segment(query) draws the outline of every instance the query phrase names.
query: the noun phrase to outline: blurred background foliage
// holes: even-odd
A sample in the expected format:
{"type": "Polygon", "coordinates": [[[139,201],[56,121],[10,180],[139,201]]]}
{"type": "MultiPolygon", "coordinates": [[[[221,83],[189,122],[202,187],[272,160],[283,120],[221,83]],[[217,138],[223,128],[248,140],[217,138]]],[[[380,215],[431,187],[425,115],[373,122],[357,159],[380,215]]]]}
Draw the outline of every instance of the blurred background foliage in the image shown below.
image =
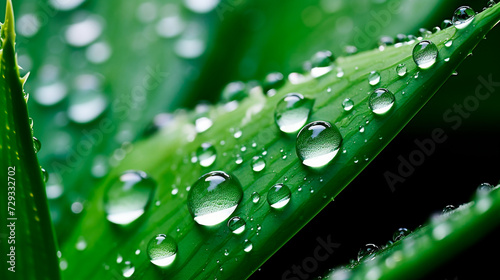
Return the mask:
{"type": "MultiPolygon", "coordinates": [[[[296,0],[280,1],[258,0],[132,0],[128,1],[64,0],[15,0],[18,60],[24,74],[31,72],[25,90],[30,94],[29,105],[30,115],[34,120],[34,134],[43,143],[38,158],[50,175],[47,188],[52,217],[60,243],[65,241],[78,217],[84,213],[86,200],[96,183],[133,148],[134,143],[172,120],[171,113],[180,108],[195,108],[200,115],[204,112],[203,104],[217,102],[225,86],[232,81],[263,81],[269,72],[282,72],[286,78],[289,73],[307,70],[307,61],[318,50],[329,49],[337,57],[377,47],[382,36],[394,38],[399,34],[418,34],[421,27],[431,30],[445,19],[449,19],[458,6],[466,4],[481,12],[487,1],[387,0],[296,0]]],[[[495,94],[467,117],[456,131],[443,118],[443,113],[475,92],[479,76],[500,81],[500,68],[490,60],[500,41],[499,30],[494,30],[483,45],[459,68],[457,77],[452,77],[424,109],[379,157],[328,207],[274,257],[257,274],[278,278],[294,263],[300,263],[313,247],[317,236],[333,232],[342,248],[322,269],[346,262],[363,243],[381,242],[400,226],[416,227],[424,221],[431,212],[450,204],[466,202],[476,185],[485,181],[497,183],[499,151],[497,133],[500,124],[497,112],[500,96],[495,94]],[[418,169],[392,192],[383,176],[385,171],[397,169],[399,155],[407,156],[415,148],[414,139],[429,137],[433,128],[442,127],[450,138],[418,169]],[[353,213],[351,219],[332,218],[339,210],[353,213]]]]}

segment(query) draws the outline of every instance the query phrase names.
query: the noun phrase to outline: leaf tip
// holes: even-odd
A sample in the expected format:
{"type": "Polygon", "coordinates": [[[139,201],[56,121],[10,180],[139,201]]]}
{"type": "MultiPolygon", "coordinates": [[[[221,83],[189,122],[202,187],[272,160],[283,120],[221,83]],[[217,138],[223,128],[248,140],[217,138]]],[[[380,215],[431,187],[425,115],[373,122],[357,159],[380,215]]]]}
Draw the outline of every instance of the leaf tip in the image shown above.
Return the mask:
{"type": "Polygon", "coordinates": [[[12,4],[12,0],[7,0],[6,2],[6,6],[5,21],[2,26],[2,33],[1,31],[2,36],[3,46],[6,42],[7,41],[11,41],[13,46],[15,39],[14,17],[14,13],[12,4]]]}

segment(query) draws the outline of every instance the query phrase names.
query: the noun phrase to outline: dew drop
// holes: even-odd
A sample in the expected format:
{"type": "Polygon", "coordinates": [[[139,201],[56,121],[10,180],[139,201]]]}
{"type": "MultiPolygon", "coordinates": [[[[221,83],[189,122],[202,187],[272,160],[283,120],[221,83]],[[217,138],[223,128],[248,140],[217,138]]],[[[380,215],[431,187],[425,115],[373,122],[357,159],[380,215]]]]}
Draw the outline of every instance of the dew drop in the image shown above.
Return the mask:
{"type": "Polygon", "coordinates": [[[373,259],[375,254],[379,249],[379,248],[377,245],[373,244],[367,244],[359,250],[357,258],[358,262],[362,260],[363,259],[368,258],[373,259]]]}
{"type": "Polygon", "coordinates": [[[252,158],[251,167],[252,165],[252,170],[256,172],[260,172],[261,171],[265,168],[266,164],[265,160],[261,157],[263,156],[255,156],[252,158]]]}
{"type": "Polygon", "coordinates": [[[237,101],[241,100],[248,95],[245,89],[245,85],[243,82],[239,81],[235,81],[230,83],[226,85],[222,92],[222,99],[226,102],[237,100],[237,101]]]}
{"type": "Polygon", "coordinates": [[[364,133],[365,129],[363,126],[360,126],[359,128],[359,132],[362,133],[364,133]]]}
{"type": "Polygon", "coordinates": [[[173,263],[176,257],[178,248],[175,240],[171,236],[163,234],[158,234],[150,240],[147,247],[147,251],[150,261],[155,265],[160,267],[164,267],[168,266],[173,263]]]}
{"type": "Polygon", "coordinates": [[[452,21],[448,19],[447,19],[443,20],[443,21],[441,25],[441,29],[445,29],[453,25],[452,21]]]}
{"type": "Polygon", "coordinates": [[[306,122],[308,118],[312,108],[314,101],[310,99],[305,98],[300,94],[296,93],[292,93],[287,95],[277,104],[275,112],[275,121],[278,126],[280,130],[286,133],[292,133],[298,131],[306,122]]]}
{"type": "Polygon", "coordinates": [[[342,108],[343,106],[344,111],[349,111],[354,107],[354,103],[351,99],[347,98],[345,99],[344,99],[342,103],[342,108]]]}
{"type": "Polygon", "coordinates": [[[275,89],[282,86],[285,82],[284,78],[282,73],[276,72],[272,72],[267,75],[263,83],[263,88],[266,93],[270,90],[273,89],[275,89]]]}
{"type": "Polygon", "coordinates": [[[316,53],[315,53],[311,59],[311,65],[313,68],[316,67],[325,67],[330,66],[333,61],[334,61],[334,57],[331,51],[325,50],[324,50],[316,53]]]}
{"type": "Polygon", "coordinates": [[[422,69],[426,69],[431,67],[436,61],[438,54],[438,49],[436,45],[432,42],[427,40],[424,40],[415,45],[413,49],[413,59],[417,66],[422,69]]]}
{"type": "Polygon", "coordinates": [[[456,209],[457,207],[453,205],[448,205],[444,207],[442,211],[443,214],[448,213],[456,209]]]}
{"type": "Polygon", "coordinates": [[[253,245],[251,241],[247,239],[246,239],[244,243],[244,251],[248,253],[249,252],[253,249],[253,245]]]}
{"type": "Polygon", "coordinates": [[[453,41],[451,40],[449,40],[445,42],[445,46],[447,47],[451,47],[453,43],[453,41]]]}
{"type": "Polygon", "coordinates": [[[394,242],[395,242],[401,239],[406,236],[410,233],[408,229],[404,228],[399,228],[398,230],[394,232],[393,237],[392,237],[394,242]]]}
{"type": "Polygon", "coordinates": [[[235,210],[239,204],[243,196],[241,185],[237,178],[221,171],[213,171],[202,176],[195,182],[188,195],[188,208],[191,215],[198,224],[209,226],[216,225],[227,219],[235,210]]]}
{"type": "Polygon", "coordinates": [[[377,114],[378,115],[382,115],[388,112],[393,106],[395,101],[395,97],[394,94],[387,89],[383,88],[379,88],[372,92],[369,99],[369,106],[373,113],[377,114]]]}
{"type": "Polygon", "coordinates": [[[298,134],[296,141],[296,153],[304,165],[311,167],[321,167],[327,164],[335,157],[339,150],[343,139],[337,127],[327,122],[321,121],[315,121],[317,122],[312,122],[303,127],[298,134]]]}
{"type": "Polygon", "coordinates": [[[491,184],[487,183],[481,183],[477,188],[476,193],[480,195],[484,195],[489,193],[493,188],[493,186],[491,184]]]}
{"type": "Polygon", "coordinates": [[[253,192],[251,196],[252,201],[255,205],[256,204],[260,201],[260,194],[257,192],[253,192]]]}
{"type": "Polygon", "coordinates": [[[289,188],[285,185],[283,184],[276,184],[269,189],[267,196],[267,200],[269,204],[272,208],[279,209],[280,209],[287,205],[291,198],[291,192],[289,188]]]}
{"type": "Polygon", "coordinates": [[[232,233],[237,234],[241,234],[245,229],[246,223],[244,219],[237,216],[235,216],[230,219],[227,224],[228,228],[230,229],[232,233]]]}
{"type": "Polygon", "coordinates": [[[401,63],[402,64],[398,64],[396,68],[396,73],[397,71],[398,76],[402,77],[406,75],[407,71],[407,68],[405,64],[401,63]]]}
{"type": "Polygon", "coordinates": [[[117,178],[114,179],[107,189],[104,198],[104,206],[107,220],[115,224],[126,226],[138,219],[146,210],[153,198],[156,187],[156,182],[152,179],[143,171],[131,171],[133,170],[125,172],[117,178]]]}
{"type": "Polygon", "coordinates": [[[461,6],[455,10],[452,20],[453,25],[458,29],[462,29],[466,27],[471,23],[475,16],[475,13],[473,9],[467,6],[461,6]]]}
{"type": "Polygon", "coordinates": [[[49,178],[49,175],[47,171],[43,168],[41,168],[42,176],[43,179],[45,183],[47,183],[49,178]]]}
{"type": "Polygon", "coordinates": [[[368,77],[369,84],[374,86],[380,83],[381,77],[379,73],[375,71],[371,71],[368,77]]]}
{"type": "Polygon", "coordinates": [[[33,145],[35,153],[38,153],[40,151],[41,147],[41,141],[39,140],[35,137],[33,137],[33,145]]]}
{"type": "Polygon", "coordinates": [[[123,277],[128,278],[129,278],[133,275],[135,271],[135,267],[133,265],[130,261],[125,261],[123,264],[121,269],[123,277]]]}
{"type": "Polygon", "coordinates": [[[200,165],[204,167],[207,167],[212,165],[216,159],[216,150],[214,146],[209,143],[203,143],[197,150],[196,155],[200,165]]]}

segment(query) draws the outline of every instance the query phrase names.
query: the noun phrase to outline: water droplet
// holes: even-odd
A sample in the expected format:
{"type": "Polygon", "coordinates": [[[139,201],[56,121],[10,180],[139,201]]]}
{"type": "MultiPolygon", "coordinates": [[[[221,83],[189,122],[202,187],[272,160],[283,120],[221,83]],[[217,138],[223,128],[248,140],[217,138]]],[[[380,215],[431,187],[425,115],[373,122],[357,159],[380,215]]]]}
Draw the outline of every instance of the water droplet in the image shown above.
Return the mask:
{"type": "Polygon", "coordinates": [[[444,207],[442,211],[443,215],[445,213],[448,213],[456,209],[457,207],[453,205],[448,205],[444,207]]]}
{"type": "Polygon", "coordinates": [[[108,104],[105,96],[101,93],[96,91],[91,90],[89,91],[77,92],[71,95],[69,102],[68,113],[69,119],[76,123],[80,123],[83,124],[88,123],[94,120],[102,114],[106,108],[108,104]]]}
{"type": "Polygon", "coordinates": [[[453,41],[451,40],[449,40],[445,42],[445,46],[447,47],[451,47],[453,43],[453,41]]]}
{"type": "Polygon", "coordinates": [[[360,126],[359,128],[359,132],[362,133],[364,133],[365,129],[363,126],[360,126]]]}
{"type": "Polygon", "coordinates": [[[253,192],[251,196],[252,202],[255,204],[259,202],[260,200],[260,196],[258,192],[253,192]]]}
{"type": "Polygon", "coordinates": [[[357,258],[358,262],[366,258],[373,259],[375,254],[379,249],[379,248],[377,245],[373,244],[367,244],[359,250],[357,258]]]}
{"type": "Polygon", "coordinates": [[[477,188],[476,193],[480,195],[484,195],[489,193],[493,188],[493,186],[491,184],[487,183],[481,183],[477,188]]]}
{"type": "Polygon", "coordinates": [[[49,0],[50,5],[56,9],[59,10],[64,11],[68,11],[73,9],[77,7],[85,1],[86,0],[67,0],[63,1],[59,0],[49,0]]]}
{"type": "Polygon", "coordinates": [[[158,234],[149,241],[147,248],[147,252],[150,260],[153,264],[157,266],[164,267],[169,266],[175,260],[177,253],[178,248],[175,240],[171,236],[163,234],[158,234]]]}
{"type": "Polygon", "coordinates": [[[345,111],[349,111],[353,108],[354,104],[354,103],[351,99],[347,98],[343,100],[342,105],[342,106],[345,111]]]}
{"type": "Polygon", "coordinates": [[[229,251],[226,249],[225,248],[224,255],[227,256],[229,255],[229,251]]]}
{"type": "Polygon", "coordinates": [[[78,241],[75,246],[78,251],[82,251],[86,249],[87,245],[87,244],[84,238],[83,237],[79,237],[78,241]]]}
{"type": "Polygon", "coordinates": [[[267,75],[263,83],[263,88],[266,93],[270,90],[273,89],[280,87],[285,83],[285,81],[282,73],[276,72],[272,72],[267,75]]]}
{"type": "Polygon", "coordinates": [[[369,106],[373,113],[380,115],[382,115],[388,112],[393,106],[395,101],[395,97],[394,94],[387,89],[381,88],[379,88],[372,92],[369,99],[369,106]]]}
{"type": "Polygon", "coordinates": [[[129,278],[133,275],[135,271],[135,267],[133,265],[130,261],[125,261],[123,264],[121,269],[123,277],[128,278],[129,278]]]}
{"type": "Polygon", "coordinates": [[[441,29],[445,29],[453,25],[452,21],[448,19],[447,19],[443,20],[443,21],[441,25],[441,29]]]}
{"type": "Polygon", "coordinates": [[[432,32],[428,30],[425,28],[420,28],[419,31],[419,36],[422,38],[426,38],[430,36],[431,34],[432,36],[432,32]]]}
{"type": "Polygon", "coordinates": [[[41,141],[39,140],[35,137],[33,137],[33,145],[35,153],[38,153],[40,151],[41,147],[41,141]]]}
{"type": "Polygon", "coordinates": [[[467,6],[461,6],[455,10],[452,20],[454,26],[458,29],[462,29],[468,26],[475,16],[475,13],[473,9],[467,6]]]}
{"type": "Polygon", "coordinates": [[[401,239],[409,234],[411,232],[408,229],[404,228],[399,228],[398,230],[394,232],[393,237],[392,237],[394,242],[395,242],[401,239]]]}
{"type": "Polygon", "coordinates": [[[237,153],[235,163],[239,165],[239,164],[243,163],[243,158],[238,154],[237,153]]]}
{"type": "Polygon", "coordinates": [[[497,3],[493,0],[489,0],[487,3],[487,7],[491,8],[491,7],[495,5],[497,3]]]}
{"type": "Polygon", "coordinates": [[[266,164],[264,159],[260,156],[254,156],[252,159],[252,164],[251,162],[252,168],[252,170],[256,172],[260,172],[261,171],[265,168],[266,164]]]}
{"type": "Polygon", "coordinates": [[[237,234],[241,234],[245,229],[246,223],[244,219],[237,216],[235,216],[230,219],[227,224],[228,228],[230,229],[232,233],[237,234]]]}
{"type": "Polygon", "coordinates": [[[413,59],[419,68],[424,69],[430,68],[436,61],[438,54],[438,49],[436,45],[432,42],[427,40],[424,40],[415,45],[413,49],[413,59]]]}
{"type": "Polygon", "coordinates": [[[41,168],[42,176],[43,179],[45,183],[47,183],[49,179],[49,175],[47,171],[43,168],[41,168]]]}
{"type": "Polygon", "coordinates": [[[296,141],[296,153],[304,165],[311,167],[321,167],[327,164],[335,157],[339,150],[343,139],[337,127],[327,122],[321,121],[315,121],[317,122],[312,122],[303,127],[298,134],[296,141]]]}
{"type": "Polygon", "coordinates": [[[249,252],[253,249],[253,245],[251,241],[247,239],[246,239],[244,243],[244,251],[248,253],[249,252]]]}
{"type": "Polygon", "coordinates": [[[397,71],[398,76],[402,77],[406,75],[407,71],[407,69],[406,65],[401,63],[402,64],[398,64],[396,68],[396,73],[397,71]]]}
{"type": "Polygon", "coordinates": [[[242,131],[236,131],[233,136],[234,136],[235,139],[239,139],[242,135],[242,131]]]}
{"type": "Polygon", "coordinates": [[[101,34],[103,30],[103,27],[100,21],[100,19],[93,16],[89,16],[81,21],[73,24],[68,27],[65,32],[65,38],[68,43],[69,44],[76,47],[82,47],[88,45],[97,39],[101,34]]]}
{"type": "Polygon", "coordinates": [[[283,184],[276,184],[269,189],[267,196],[267,200],[270,206],[276,209],[278,209],[282,208],[287,205],[291,198],[291,192],[289,188],[285,185],[283,184]]]}
{"type": "Polygon", "coordinates": [[[371,71],[368,77],[369,83],[371,85],[376,85],[380,83],[381,77],[379,73],[375,71],[371,71]]]}
{"type": "Polygon", "coordinates": [[[106,191],[104,198],[104,206],[108,221],[120,225],[128,225],[138,219],[145,211],[153,198],[156,187],[156,182],[152,179],[143,171],[126,171],[117,178],[115,178],[106,191]]]}
{"type": "Polygon", "coordinates": [[[202,176],[195,182],[188,195],[188,208],[190,213],[196,222],[201,225],[212,226],[220,223],[228,218],[235,210],[243,197],[243,193],[240,182],[233,176],[221,171],[213,171],[202,176]]]}
{"type": "Polygon", "coordinates": [[[310,99],[305,98],[300,94],[296,93],[292,93],[287,95],[277,104],[275,112],[275,120],[280,130],[286,133],[292,133],[298,131],[306,122],[311,111],[314,101],[310,99]]]}
{"type": "Polygon", "coordinates": [[[441,29],[441,28],[437,26],[436,26],[432,29],[432,33],[436,33],[442,30],[441,29]]]}
{"type": "Polygon", "coordinates": [[[187,8],[196,13],[201,13],[201,14],[210,12],[211,11],[216,8],[217,5],[219,4],[220,0],[185,0],[183,1],[187,8]]]}
{"type": "Polygon", "coordinates": [[[246,90],[245,83],[244,83],[240,81],[236,81],[230,83],[226,85],[222,92],[222,100],[226,102],[237,100],[237,101],[241,100],[247,96],[248,94],[246,90]]]}
{"type": "Polygon", "coordinates": [[[330,65],[334,60],[334,57],[331,51],[325,50],[315,53],[311,59],[311,65],[313,68],[316,67],[326,67],[330,65]]]}
{"type": "Polygon", "coordinates": [[[203,143],[197,150],[196,155],[200,165],[204,167],[207,167],[212,165],[216,159],[216,150],[214,146],[209,143],[203,143]]]}

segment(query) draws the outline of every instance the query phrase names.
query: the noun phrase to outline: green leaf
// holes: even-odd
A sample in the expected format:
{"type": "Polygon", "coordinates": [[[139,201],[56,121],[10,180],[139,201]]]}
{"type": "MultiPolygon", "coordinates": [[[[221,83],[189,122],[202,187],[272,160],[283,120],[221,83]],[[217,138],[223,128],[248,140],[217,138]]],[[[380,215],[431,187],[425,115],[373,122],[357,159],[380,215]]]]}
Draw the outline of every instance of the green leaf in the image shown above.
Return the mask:
{"type": "Polygon", "coordinates": [[[499,5],[477,15],[467,28],[460,30],[452,27],[427,37],[439,48],[438,61],[428,70],[417,69],[412,57],[412,51],[416,43],[365,52],[354,56],[336,59],[334,70],[322,77],[299,84],[286,84],[271,97],[267,97],[257,88],[232,111],[222,104],[203,114],[214,122],[211,128],[202,133],[196,133],[193,121],[200,117],[199,113],[178,113],[169,126],[150,138],[134,144],[133,150],[111,172],[86,205],[86,212],[62,251],[68,261],[68,269],[63,273],[67,278],[84,279],[91,277],[104,278],[120,272],[123,264],[115,264],[118,255],[135,265],[134,277],[151,279],[169,277],[173,279],[246,278],[339,193],[389,142],[439,88],[500,18],[499,5]],[[272,118],[277,104],[287,93],[297,92],[315,101],[309,121],[323,120],[336,125],[343,137],[341,151],[332,162],[321,170],[312,170],[303,166],[296,156],[294,135],[282,135],[272,118]],[[244,197],[234,214],[247,220],[246,231],[235,237],[224,224],[208,228],[195,224],[187,208],[188,189],[203,174],[215,170],[222,170],[235,175],[243,185],[244,197]],[[102,201],[107,186],[122,172],[131,169],[144,170],[159,183],[155,199],[158,203],[151,206],[139,222],[126,230],[114,228],[106,221],[102,201]],[[178,242],[178,255],[172,266],[165,270],[155,269],[145,254],[147,242],[158,233],[166,233],[178,242]],[[369,94],[377,87],[385,87],[395,94],[396,101],[392,109],[383,116],[374,116],[368,105],[369,94]],[[275,183],[285,183],[292,191],[291,202],[280,211],[271,208],[266,202],[267,192],[275,183]],[[217,148],[217,158],[213,166],[206,168],[191,160],[199,146],[207,141],[217,148]],[[252,156],[260,155],[265,151],[266,168],[258,174],[251,169],[252,156]],[[382,81],[375,87],[367,83],[370,71],[379,71],[382,81]],[[354,108],[348,112],[343,111],[341,104],[346,97],[354,101],[354,108]],[[408,73],[402,78],[397,75],[395,67],[405,63],[408,73]],[[84,239],[88,249],[75,253],[75,243],[84,239]],[[255,205],[251,198],[253,192],[261,193],[261,200],[255,205]],[[253,248],[249,253],[243,250],[247,239],[252,242],[253,248]],[[78,265],[85,260],[88,270],[82,271],[78,265]],[[450,40],[454,42],[449,48],[444,45],[450,40]]]}
{"type": "Polygon", "coordinates": [[[327,279],[335,280],[346,279],[378,279],[382,280],[397,279],[419,279],[434,268],[445,262],[459,252],[479,240],[489,231],[495,228],[500,223],[497,214],[500,209],[500,194],[498,186],[489,193],[485,191],[478,191],[472,202],[462,205],[456,209],[441,215],[434,215],[426,225],[418,228],[409,235],[399,240],[358,264],[351,269],[343,268],[334,269],[327,279]]]}
{"type": "Polygon", "coordinates": [[[6,5],[6,17],[1,32],[1,38],[2,46],[1,51],[0,106],[1,110],[0,129],[1,173],[0,177],[5,190],[0,193],[1,202],[0,217],[2,217],[1,243],[0,247],[2,252],[2,279],[59,279],[59,266],[56,254],[55,238],[51,224],[41,170],[34,149],[32,134],[28,118],[28,114],[23,85],[27,77],[21,79],[16,60],[15,48],[14,17],[11,0],[6,5]]]}

